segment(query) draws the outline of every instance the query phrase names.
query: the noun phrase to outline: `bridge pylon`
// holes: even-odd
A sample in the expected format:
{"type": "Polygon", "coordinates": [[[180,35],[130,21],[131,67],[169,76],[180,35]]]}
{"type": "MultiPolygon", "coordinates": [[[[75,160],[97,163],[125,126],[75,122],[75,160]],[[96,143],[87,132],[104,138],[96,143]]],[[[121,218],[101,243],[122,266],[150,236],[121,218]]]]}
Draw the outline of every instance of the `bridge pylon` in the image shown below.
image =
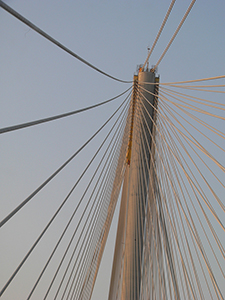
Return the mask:
{"type": "Polygon", "coordinates": [[[109,296],[109,300],[121,299],[122,300],[135,300],[139,299],[142,276],[144,239],[147,214],[146,207],[150,205],[146,202],[153,200],[148,198],[149,180],[149,176],[153,176],[153,170],[151,170],[151,165],[154,158],[154,144],[152,141],[155,137],[155,129],[157,101],[158,84],[159,79],[152,70],[140,68],[138,74],[134,76],[133,90],[130,107],[130,129],[128,147],[126,158],[126,170],[123,185],[115,249],[109,296]]]}

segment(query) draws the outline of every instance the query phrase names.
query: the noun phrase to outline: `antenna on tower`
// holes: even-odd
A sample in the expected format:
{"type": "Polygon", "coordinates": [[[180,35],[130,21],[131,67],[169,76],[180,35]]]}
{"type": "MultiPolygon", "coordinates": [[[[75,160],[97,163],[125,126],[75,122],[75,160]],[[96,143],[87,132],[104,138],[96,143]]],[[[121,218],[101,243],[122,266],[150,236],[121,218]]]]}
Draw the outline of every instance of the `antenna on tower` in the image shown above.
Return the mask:
{"type": "MultiPolygon", "coordinates": [[[[149,68],[149,61],[147,61],[147,72],[149,68]]],[[[149,55],[150,49],[149,45],[147,48],[148,53],[149,55]]]]}

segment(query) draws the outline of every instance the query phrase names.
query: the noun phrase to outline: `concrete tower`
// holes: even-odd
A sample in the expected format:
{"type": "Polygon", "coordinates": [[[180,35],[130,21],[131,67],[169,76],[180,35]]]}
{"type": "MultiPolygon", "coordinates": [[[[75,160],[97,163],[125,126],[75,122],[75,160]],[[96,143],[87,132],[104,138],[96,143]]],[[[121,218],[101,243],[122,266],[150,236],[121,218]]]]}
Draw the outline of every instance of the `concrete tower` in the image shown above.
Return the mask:
{"type": "Polygon", "coordinates": [[[151,70],[144,70],[140,69],[138,76],[134,76],[134,82],[133,93],[131,101],[131,125],[127,156],[127,165],[123,187],[117,235],[109,296],[109,300],[121,299],[124,300],[138,300],[140,293],[141,274],[143,259],[143,239],[145,223],[145,210],[148,190],[149,172],[152,152],[154,152],[152,140],[154,137],[154,120],[156,117],[155,108],[157,105],[157,98],[155,95],[159,87],[154,84],[159,80],[151,70]]]}

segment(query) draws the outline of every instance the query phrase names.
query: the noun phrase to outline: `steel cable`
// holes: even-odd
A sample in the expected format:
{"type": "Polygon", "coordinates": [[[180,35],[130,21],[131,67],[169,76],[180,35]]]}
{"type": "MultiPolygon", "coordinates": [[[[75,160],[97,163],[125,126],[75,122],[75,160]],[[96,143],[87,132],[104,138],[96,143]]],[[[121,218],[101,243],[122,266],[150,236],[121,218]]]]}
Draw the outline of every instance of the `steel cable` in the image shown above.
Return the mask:
{"type": "Polygon", "coordinates": [[[42,119],[29,122],[11,126],[3,128],[0,129],[0,134],[4,133],[21,129],[32,126],[47,122],[66,117],[79,113],[92,109],[110,102],[120,97],[130,90],[131,88],[131,87],[127,89],[127,90],[120,94],[110,99],[85,108],[80,109],[66,113],[50,117],[42,119]]]}
{"type": "Polygon", "coordinates": [[[109,122],[114,116],[122,106],[127,100],[130,95],[129,94],[119,107],[103,125],[86,141],[70,158],[60,167],[43,183],[31,194],[19,205],[9,214],[0,222],[0,227],[1,227],[10,219],[26,204],[45,186],[62,170],[65,166],[73,160],[73,158],[77,156],[91,141],[109,122]]]}
{"type": "MultiPolygon", "coordinates": [[[[62,239],[65,234],[75,215],[77,211],[77,210],[81,203],[93,179],[97,172],[99,165],[96,170],[91,180],[87,186],[83,195],[81,199],[75,209],[66,226],[57,243],[49,258],[44,267],[36,282],[29,295],[27,299],[27,300],[30,299],[30,298],[34,291],[37,285],[45,271],[52,258],[62,239]]],[[[90,162],[82,174],[83,175],[89,167],[94,160],[101,149],[107,140],[109,136],[114,128],[120,117],[123,112],[124,111],[122,111],[112,127],[104,140],[92,158],[90,162]]],[[[82,217],[79,219],[82,220],[83,215],[82,213],[82,217]]],[[[71,192],[68,194],[71,195],[71,192]]],[[[71,189],[74,190],[74,189],[75,188],[71,189]]],[[[75,235],[74,233],[74,235],[73,238],[75,235]]],[[[46,298],[47,294],[45,297],[46,298]]]]}
{"type": "Polygon", "coordinates": [[[184,22],[186,19],[196,0],[192,0],[192,1],[180,23],[177,28],[174,34],[168,44],[161,56],[156,64],[153,69],[155,71],[161,61],[165,55],[175,38],[184,22]]]}
{"type": "Polygon", "coordinates": [[[2,1],[0,0],[0,7],[1,7],[9,13],[15,17],[28,26],[32,29],[51,42],[66,52],[74,57],[80,61],[93,69],[98,72],[110,78],[119,82],[126,83],[132,83],[132,81],[125,81],[112,76],[96,67],[84,59],[79,56],[75,53],[53,38],[45,32],[39,28],[27,19],[14,10],[9,6],[2,1]]]}
{"type": "MultiPolygon", "coordinates": [[[[85,172],[84,171],[76,183],[73,188],[60,206],[56,212],[38,238],[32,246],[26,255],[12,275],[4,286],[0,292],[0,298],[4,292],[7,288],[16,275],[23,265],[43,236],[57,215],[63,206],[66,202],[73,190],[83,176],[85,172]]],[[[113,117],[127,100],[127,97],[119,107],[111,116],[89,140],[63,165],[63,167],[70,161],[74,158],[76,154],[82,150],[100,131],[102,129],[106,126],[106,125],[113,117]]],[[[31,198],[30,196],[26,199],[12,212],[1,222],[1,226],[5,224],[10,218],[24,206],[32,197],[31,198]]],[[[50,178],[52,179],[62,168],[61,166],[50,178]]],[[[35,195],[37,190],[39,191],[41,187],[39,187],[35,192],[30,195],[35,195]]],[[[46,182],[48,183],[50,181],[49,178],[46,182]]],[[[42,187],[45,185],[43,184],[41,186],[42,187]]]]}
{"type": "Polygon", "coordinates": [[[154,42],[149,52],[145,62],[143,65],[142,70],[144,70],[144,68],[148,61],[150,56],[152,53],[159,38],[161,34],[166,23],[172,9],[175,2],[175,0],[172,0],[165,17],[161,26],[154,42]]]}

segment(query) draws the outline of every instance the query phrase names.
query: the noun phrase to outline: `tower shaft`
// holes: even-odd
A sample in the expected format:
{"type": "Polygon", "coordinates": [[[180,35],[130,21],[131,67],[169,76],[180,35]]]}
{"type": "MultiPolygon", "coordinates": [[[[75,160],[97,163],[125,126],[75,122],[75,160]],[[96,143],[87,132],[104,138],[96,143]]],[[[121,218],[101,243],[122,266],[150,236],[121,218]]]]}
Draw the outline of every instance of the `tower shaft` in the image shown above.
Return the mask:
{"type": "Polygon", "coordinates": [[[156,107],[155,84],[156,78],[154,72],[144,71],[140,71],[138,75],[137,83],[134,82],[133,94],[131,102],[131,126],[127,156],[127,165],[123,187],[115,250],[113,266],[109,296],[109,300],[121,299],[124,300],[135,300],[139,299],[140,292],[141,274],[143,259],[143,246],[145,221],[145,211],[148,189],[150,162],[150,158],[153,146],[152,140],[153,136],[153,127],[155,115],[154,105],[156,107]]]}

